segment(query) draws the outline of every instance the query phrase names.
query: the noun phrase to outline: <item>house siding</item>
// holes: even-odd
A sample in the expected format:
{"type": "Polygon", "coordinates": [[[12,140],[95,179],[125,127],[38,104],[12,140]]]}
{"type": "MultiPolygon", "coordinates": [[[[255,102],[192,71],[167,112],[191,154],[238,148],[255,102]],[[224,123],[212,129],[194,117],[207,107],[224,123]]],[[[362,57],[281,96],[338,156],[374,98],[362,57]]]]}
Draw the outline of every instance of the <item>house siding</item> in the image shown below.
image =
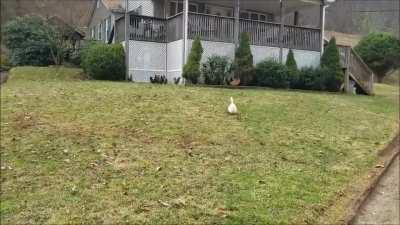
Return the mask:
{"type": "MultiPolygon", "coordinates": [[[[99,40],[99,29],[101,23],[101,38],[102,42],[107,40],[106,29],[106,19],[108,19],[109,20],[111,24],[111,28],[109,27],[111,30],[112,26],[112,15],[111,11],[106,8],[104,4],[100,1],[99,8],[96,8],[94,12],[89,25],[89,28],[90,34],[94,28],[95,32],[95,40],[99,40]]],[[[89,37],[92,38],[91,34],[89,37]]]]}
{"type": "Polygon", "coordinates": [[[125,18],[119,18],[121,19],[117,19],[115,23],[115,35],[114,39],[116,43],[117,43],[121,42],[125,40],[125,18]]]}
{"type": "MultiPolygon", "coordinates": [[[[320,25],[320,6],[310,6],[310,7],[303,9],[298,10],[298,24],[302,26],[310,27],[314,27],[318,28],[320,25]]],[[[290,25],[294,25],[294,12],[286,15],[285,16],[285,23],[290,25]]]]}

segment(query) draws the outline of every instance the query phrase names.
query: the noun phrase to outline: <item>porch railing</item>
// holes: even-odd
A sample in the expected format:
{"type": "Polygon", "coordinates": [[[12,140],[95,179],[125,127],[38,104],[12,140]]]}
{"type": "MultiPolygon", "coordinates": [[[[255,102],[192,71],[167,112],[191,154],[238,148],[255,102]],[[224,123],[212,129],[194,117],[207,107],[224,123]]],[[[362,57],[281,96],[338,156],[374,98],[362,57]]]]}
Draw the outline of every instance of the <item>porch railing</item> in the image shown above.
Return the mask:
{"type": "Polygon", "coordinates": [[[166,20],[164,19],[144,16],[134,15],[130,15],[130,40],[146,41],[159,42],[167,42],[166,29],[166,20]]]}
{"type": "Polygon", "coordinates": [[[283,38],[283,46],[287,48],[298,49],[309,50],[320,51],[321,42],[320,39],[320,29],[314,28],[309,28],[289,25],[285,25],[284,27],[283,38]]]}
{"type": "Polygon", "coordinates": [[[369,94],[373,93],[373,80],[374,74],[371,70],[364,62],[358,54],[352,49],[351,48],[348,61],[348,65],[349,73],[354,77],[352,78],[356,79],[360,86],[369,94]]]}
{"type": "Polygon", "coordinates": [[[190,13],[188,20],[188,38],[193,39],[198,35],[202,40],[211,41],[234,43],[234,27],[235,23],[234,18],[195,13],[190,13]]]}
{"type": "Polygon", "coordinates": [[[241,33],[245,32],[249,34],[251,43],[254,45],[268,46],[275,47],[279,46],[279,33],[280,25],[278,24],[268,22],[256,21],[245,19],[240,19],[239,24],[239,32],[241,33]]]}
{"type": "Polygon", "coordinates": [[[183,37],[183,15],[181,12],[180,14],[170,17],[166,19],[167,29],[167,42],[171,42],[182,39],[183,37]]]}
{"type": "MultiPolygon", "coordinates": [[[[183,38],[183,16],[182,13],[166,19],[135,15],[131,15],[130,20],[130,39],[142,41],[167,42],[178,40],[183,38]]],[[[234,43],[234,39],[235,19],[231,17],[218,16],[196,13],[189,13],[188,22],[188,38],[193,39],[198,35],[201,40],[234,43]]],[[[276,47],[280,46],[279,39],[280,25],[276,23],[267,22],[244,19],[239,19],[239,33],[245,32],[250,35],[251,44],[256,45],[276,47]]],[[[288,48],[320,51],[320,29],[285,25],[283,32],[283,47],[288,48]]]]}

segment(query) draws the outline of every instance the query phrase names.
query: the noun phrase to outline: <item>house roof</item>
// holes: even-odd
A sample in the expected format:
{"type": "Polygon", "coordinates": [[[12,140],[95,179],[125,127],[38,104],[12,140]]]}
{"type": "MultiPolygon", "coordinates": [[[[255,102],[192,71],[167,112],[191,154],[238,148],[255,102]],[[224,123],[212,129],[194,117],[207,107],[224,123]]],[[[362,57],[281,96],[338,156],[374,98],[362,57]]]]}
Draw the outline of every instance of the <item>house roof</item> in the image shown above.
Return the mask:
{"type": "Polygon", "coordinates": [[[124,4],[122,0],[102,0],[103,4],[110,10],[123,10],[124,8],[124,4]]]}
{"type": "Polygon", "coordinates": [[[324,39],[329,40],[333,37],[337,38],[336,39],[336,43],[337,45],[348,46],[352,47],[356,46],[363,36],[355,34],[344,33],[333,31],[325,31],[324,39]]]}
{"type": "Polygon", "coordinates": [[[58,27],[70,30],[74,32],[83,38],[84,36],[85,38],[85,32],[76,27],[73,26],[64,21],[63,19],[58,16],[52,16],[47,19],[51,25],[58,26],[58,27]]]}

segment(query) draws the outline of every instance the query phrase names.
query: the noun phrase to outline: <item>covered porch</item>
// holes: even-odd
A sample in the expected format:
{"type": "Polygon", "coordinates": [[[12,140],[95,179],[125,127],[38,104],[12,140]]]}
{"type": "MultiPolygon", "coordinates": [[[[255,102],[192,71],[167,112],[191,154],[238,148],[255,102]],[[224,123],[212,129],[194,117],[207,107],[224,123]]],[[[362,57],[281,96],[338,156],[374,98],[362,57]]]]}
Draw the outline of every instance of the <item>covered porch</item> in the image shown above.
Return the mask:
{"type": "Polygon", "coordinates": [[[136,3],[135,7],[130,7],[129,20],[126,26],[129,43],[129,75],[133,81],[148,82],[150,76],[159,75],[166,75],[169,81],[181,76],[183,66],[188,58],[193,40],[198,36],[202,42],[204,52],[202,58],[202,62],[206,61],[209,56],[216,55],[224,56],[233,61],[235,50],[239,42],[239,35],[244,32],[248,33],[250,37],[251,50],[253,54],[253,63],[255,64],[269,58],[285,63],[288,50],[292,48],[299,67],[318,66],[321,52],[321,34],[323,1],[317,0],[272,0],[268,1],[252,0],[223,0],[219,1],[203,0],[188,0],[176,1],[148,0],[147,3],[152,2],[153,6],[137,7],[138,1],[129,1],[136,3]],[[317,15],[313,20],[314,24],[305,24],[301,19],[301,10],[312,11],[317,15]]]}
{"type": "Polygon", "coordinates": [[[232,43],[238,44],[239,33],[247,32],[250,36],[251,44],[256,45],[316,51],[321,51],[321,43],[322,11],[323,3],[319,0],[281,0],[267,1],[233,0],[212,1],[210,0],[191,0],[171,1],[153,1],[153,10],[133,9],[130,13],[129,36],[130,40],[158,42],[166,43],[182,39],[193,39],[198,36],[201,40],[208,41],[232,43]],[[303,25],[299,19],[299,13],[302,10],[314,10],[313,14],[318,15],[313,25],[308,24],[303,25]]]}

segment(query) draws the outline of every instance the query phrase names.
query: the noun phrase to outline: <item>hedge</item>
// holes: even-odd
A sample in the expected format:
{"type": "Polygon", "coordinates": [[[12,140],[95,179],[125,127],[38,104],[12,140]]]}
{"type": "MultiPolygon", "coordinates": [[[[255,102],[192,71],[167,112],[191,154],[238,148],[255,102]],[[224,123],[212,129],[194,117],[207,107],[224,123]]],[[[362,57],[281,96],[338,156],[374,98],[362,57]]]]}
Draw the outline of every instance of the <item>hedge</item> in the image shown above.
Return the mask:
{"type": "Polygon", "coordinates": [[[81,67],[82,66],[84,70],[91,78],[101,80],[124,80],[126,71],[125,62],[125,56],[123,46],[120,44],[109,44],[92,43],[81,53],[82,61],[81,67]]]}

